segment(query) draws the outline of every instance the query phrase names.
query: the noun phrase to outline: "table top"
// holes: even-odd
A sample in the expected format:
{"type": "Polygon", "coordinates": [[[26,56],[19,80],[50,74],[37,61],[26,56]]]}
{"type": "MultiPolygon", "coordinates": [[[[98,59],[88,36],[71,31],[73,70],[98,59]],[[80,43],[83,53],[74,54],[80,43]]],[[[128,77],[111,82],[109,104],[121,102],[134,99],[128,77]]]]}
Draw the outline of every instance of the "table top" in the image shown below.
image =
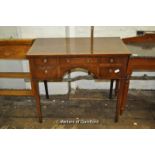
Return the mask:
{"type": "Polygon", "coordinates": [[[122,55],[129,54],[127,55],[131,54],[125,45],[119,37],[105,37],[101,38],[92,38],[94,39],[88,38],[39,38],[35,40],[32,46],[29,51],[28,50],[27,56],[41,56],[48,55],[46,56],[73,55],[99,55],[108,54],[106,55],[115,54],[122,55]]]}
{"type": "Polygon", "coordinates": [[[155,58],[155,43],[151,42],[144,42],[140,43],[128,43],[126,44],[128,49],[129,49],[130,52],[132,52],[132,55],[130,56],[135,57],[147,57],[151,58],[149,57],[153,58],[151,57],[155,58]]]}

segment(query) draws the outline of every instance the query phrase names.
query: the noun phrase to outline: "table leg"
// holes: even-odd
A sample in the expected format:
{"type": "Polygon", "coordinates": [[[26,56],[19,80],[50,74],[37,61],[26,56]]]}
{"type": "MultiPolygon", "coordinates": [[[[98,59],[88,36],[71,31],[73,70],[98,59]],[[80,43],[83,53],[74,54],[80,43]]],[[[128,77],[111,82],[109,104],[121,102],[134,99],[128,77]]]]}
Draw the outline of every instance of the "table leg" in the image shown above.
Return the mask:
{"type": "Polygon", "coordinates": [[[129,85],[130,81],[128,77],[125,81],[124,88],[123,87],[124,91],[123,96],[122,98],[120,110],[120,114],[122,115],[125,109],[125,106],[127,101],[128,93],[129,85]]]}
{"type": "Polygon", "coordinates": [[[120,80],[116,79],[115,92],[115,96],[117,96],[119,87],[119,81],[120,80]]]}
{"type": "Polygon", "coordinates": [[[111,79],[110,84],[110,90],[109,95],[109,99],[112,99],[113,87],[114,79],[111,79]]]}
{"type": "Polygon", "coordinates": [[[42,121],[42,116],[41,107],[40,100],[39,89],[39,85],[37,80],[33,80],[31,81],[32,89],[36,102],[36,108],[38,117],[40,124],[42,121]]]}
{"type": "Polygon", "coordinates": [[[68,80],[69,78],[68,85],[68,101],[70,99],[71,87],[71,80],[70,82],[71,76],[71,71],[69,71],[68,74],[68,80]]]}
{"type": "Polygon", "coordinates": [[[116,109],[115,122],[118,122],[120,113],[120,109],[122,101],[123,95],[124,89],[123,91],[124,87],[125,81],[124,79],[120,79],[119,81],[118,79],[119,90],[118,91],[117,100],[116,109]]]}
{"type": "Polygon", "coordinates": [[[48,87],[47,80],[44,80],[45,91],[46,93],[46,98],[49,99],[48,87]]]}

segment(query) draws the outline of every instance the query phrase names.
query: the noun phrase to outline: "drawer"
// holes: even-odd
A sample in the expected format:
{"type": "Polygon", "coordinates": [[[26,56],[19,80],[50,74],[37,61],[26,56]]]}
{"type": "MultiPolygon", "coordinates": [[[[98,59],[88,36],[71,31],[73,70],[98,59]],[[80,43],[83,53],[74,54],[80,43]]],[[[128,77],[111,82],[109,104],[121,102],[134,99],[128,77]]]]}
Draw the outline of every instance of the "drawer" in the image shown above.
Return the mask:
{"type": "Polygon", "coordinates": [[[41,58],[34,58],[33,61],[34,65],[38,65],[36,66],[40,65],[43,66],[43,65],[47,66],[48,65],[57,65],[57,58],[50,58],[45,57],[41,58]]]}
{"type": "Polygon", "coordinates": [[[60,58],[60,64],[64,65],[65,64],[88,64],[97,63],[98,61],[98,59],[96,58],[60,58]]]}
{"type": "Polygon", "coordinates": [[[42,66],[44,67],[38,66],[40,67],[36,67],[35,70],[32,71],[33,76],[36,78],[41,79],[39,80],[52,79],[56,79],[58,75],[58,68],[55,66],[51,67],[47,66],[49,67],[42,66]]]}
{"type": "Polygon", "coordinates": [[[102,59],[102,57],[98,59],[99,64],[100,63],[113,64],[120,64],[124,63],[124,58],[112,57],[103,57],[102,59]]]}
{"type": "Polygon", "coordinates": [[[99,70],[99,75],[101,78],[110,79],[116,79],[121,77],[122,75],[122,69],[119,67],[100,67],[99,70]]]}

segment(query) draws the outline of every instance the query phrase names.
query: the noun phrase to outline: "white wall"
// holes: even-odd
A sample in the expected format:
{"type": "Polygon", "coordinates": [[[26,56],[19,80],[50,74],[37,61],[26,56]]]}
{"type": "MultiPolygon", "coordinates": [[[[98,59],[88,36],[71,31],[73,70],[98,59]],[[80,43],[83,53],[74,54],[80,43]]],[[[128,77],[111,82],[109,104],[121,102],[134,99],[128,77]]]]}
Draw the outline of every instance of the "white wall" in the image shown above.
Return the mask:
{"type": "MultiPolygon", "coordinates": [[[[58,27],[60,26],[40,26],[42,27],[37,26],[31,27],[33,26],[25,27],[27,26],[24,26],[20,27],[0,27],[0,38],[11,38],[9,37],[18,38],[31,38],[52,37],[89,37],[90,35],[90,27],[88,26],[82,27],[84,26],[77,26],[79,27],[74,26],[68,27],[64,26],[58,27]]],[[[149,27],[139,26],[135,27],[123,26],[97,26],[96,28],[95,26],[94,36],[96,37],[109,36],[117,36],[124,37],[135,36],[137,30],[155,30],[155,27],[149,27]]],[[[105,89],[109,88],[109,83],[107,82],[96,82],[93,80],[90,81],[83,80],[72,83],[72,88],[76,89],[76,87],[88,89],[105,89]]],[[[68,90],[67,83],[63,82],[64,83],[57,82],[59,83],[52,82],[54,83],[49,83],[49,92],[52,94],[63,94],[67,93],[68,90]]],[[[130,88],[145,89],[155,89],[155,81],[131,81],[131,83],[130,88]]],[[[9,86],[13,87],[22,88],[27,88],[31,87],[29,83],[25,84],[23,80],[12,82],[10,79],[9,83],[10,81],[12,85],[9,84],[3,80],[4,81],[0,81],[0,88],[9,87],[9,86]]],[[[11,69],[15,69],[15,71],[19,70],[28,71],[28,63],[16,62],[19,64],[12,65],[11,64],[11,69]]],[[[3,66],[1,62],[0,65],[0,71],[10,69],[8,66],[10,63],[6,62],[5,64],[3,61],[3,66]]],[[[44,88],[42,82],[40,85],[40,89],[41,93],[44,93],[44,88]]],[[[86,74],[84,73],[76,72],[78,73],[72,73],[72,77],[80,74],[86,74]]],[[[145,73],[134,73],[139,75],[143,75],[145,73]]],[[[153,75],[155,75],[154,72],[153,75]]],[[[146,73],[149,74],[151,73],[146,73]]]]}
{"type": "Polygon", "coordinates": [[[30,26],[23,26],[21,27],[17,27],[18,34],[20,35],[17,35],[21,37],[19,38],[38,38],[53,37],[57,38],[62,37],[66,37],[66,27],[64,26],[32,26],[34,27],[30,26]]]}

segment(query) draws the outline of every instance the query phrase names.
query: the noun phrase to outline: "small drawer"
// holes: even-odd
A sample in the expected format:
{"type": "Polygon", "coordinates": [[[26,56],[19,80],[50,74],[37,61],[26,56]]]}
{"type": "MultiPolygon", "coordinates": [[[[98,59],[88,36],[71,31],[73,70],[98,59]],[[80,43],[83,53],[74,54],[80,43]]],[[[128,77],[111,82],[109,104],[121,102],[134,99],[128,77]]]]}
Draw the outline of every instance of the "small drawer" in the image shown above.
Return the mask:
{"type": "Polygon", "coordinates": [[[56,65],[57,63],[57,58],[50,58],[44,57],[42,58],[37,58],[33,59],[33,63],[36,65],[56,65]]]}
{"type": "Polygon", "coordinates": [[[121,77],[122,75],[122,69],[118,67],[100,67],[99,71],[100,77],[108,79],[116,79],[121,77]]]}
{"type": "Polygon", "coordinates": [[[38,67],[32,72],[34,73],[32,73],[34,77],[40,79],[40,80],[51,79],[56,79],[58,74],[58,70],[57,67],[38,67]]]}
{"type": "Polygon", "coordinates": [[[88,64],[97,63],[98,61],[98,59],[96,58],[61,58],[60,61],[61,64],[88,64]]]}

